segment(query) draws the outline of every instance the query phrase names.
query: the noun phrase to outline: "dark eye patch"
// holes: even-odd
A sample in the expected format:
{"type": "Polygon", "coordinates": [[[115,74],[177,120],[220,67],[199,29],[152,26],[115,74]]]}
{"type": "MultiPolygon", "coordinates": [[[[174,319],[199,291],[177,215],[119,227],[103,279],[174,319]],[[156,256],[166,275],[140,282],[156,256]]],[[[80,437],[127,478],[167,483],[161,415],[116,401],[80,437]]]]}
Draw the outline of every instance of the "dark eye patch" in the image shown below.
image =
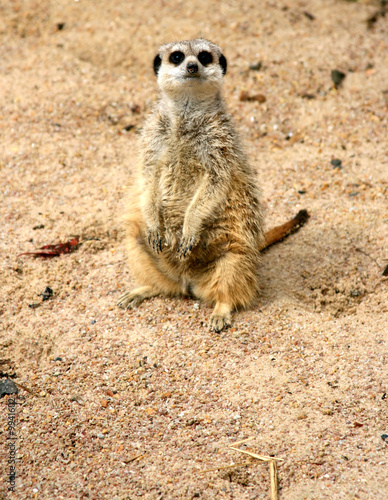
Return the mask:
{"type": "Polygon", "coordinates": [[[225,57],[221,53],[221,55],[219,59],[219,63],[222,68],[223,74],[224,75],[225,75],[227,68],[227,61],[225,57]]]}
{"type": "Polygon", "coordinates": [[[159,54],[157,54],[154,59],[153,63],[153,67],[155,75],[158,75],[159,69],[161,65],[162,61],[162,60],[159,54]]]}
{"type": "Polygon", "coordinates": [[[211,53],[206,51],[203,51],[198,54],[198,59],[201,64],[205,66],[213,62],[213,58],[211,53]]]}
{"type": "Polygon", "coordinates": [[[172,52],[169,58],[169,61],[174,64],[176,65],[180,64],[185,58],[185,54],[180,51],[176,51],[172,52]]]}

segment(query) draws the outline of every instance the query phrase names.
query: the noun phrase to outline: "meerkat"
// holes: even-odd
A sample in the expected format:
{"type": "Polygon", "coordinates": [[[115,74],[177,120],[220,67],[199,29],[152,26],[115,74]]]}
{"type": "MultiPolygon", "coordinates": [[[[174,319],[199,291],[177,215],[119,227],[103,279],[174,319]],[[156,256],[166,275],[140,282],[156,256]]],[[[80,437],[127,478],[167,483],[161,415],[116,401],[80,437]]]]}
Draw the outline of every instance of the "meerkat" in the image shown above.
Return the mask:
{"type": "Polygon", "coordinates": [[[148,298],[160,295],[171,296],[189,294],[214,306],[209,329],[219,332],[230,325],[232,310],[250,307],[258,296],[259,282],[260,252],[302,223],[300,214],[290,222],[264,234],[261,196],[255,173],[248,160],[221,94],[222,81],[227,69],[227,61],[218,46],[204,39],[171,43],[161,46],[154,60],[153,66],[160,91],[160,98],[144,125],[140,142],[140,171],[136,182],[131,190],[125,216],[128,258],[133,275],[141,286],[121,296],[117,305],[123,308],[135,307],[148,298]]]}

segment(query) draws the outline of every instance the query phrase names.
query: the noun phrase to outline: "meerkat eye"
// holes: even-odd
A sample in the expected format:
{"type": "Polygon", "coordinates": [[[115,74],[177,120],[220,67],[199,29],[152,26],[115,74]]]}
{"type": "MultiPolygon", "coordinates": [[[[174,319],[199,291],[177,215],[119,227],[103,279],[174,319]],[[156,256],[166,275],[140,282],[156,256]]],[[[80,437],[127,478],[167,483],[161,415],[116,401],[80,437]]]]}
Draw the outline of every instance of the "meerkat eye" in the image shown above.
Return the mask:
{"type": "Polygon", "coordinates": [[[185,58],[185,55],[180,51],[176,51],[170,54],[169,60],[170,62],[176,65],[180,64],[185,58]]]}
{"type": "Polygon", "coordinates": [[[206,51],[203,51],[198,54],[198,59],[202,65],[206,66],[214,61],[211,53],[206,51]]]}

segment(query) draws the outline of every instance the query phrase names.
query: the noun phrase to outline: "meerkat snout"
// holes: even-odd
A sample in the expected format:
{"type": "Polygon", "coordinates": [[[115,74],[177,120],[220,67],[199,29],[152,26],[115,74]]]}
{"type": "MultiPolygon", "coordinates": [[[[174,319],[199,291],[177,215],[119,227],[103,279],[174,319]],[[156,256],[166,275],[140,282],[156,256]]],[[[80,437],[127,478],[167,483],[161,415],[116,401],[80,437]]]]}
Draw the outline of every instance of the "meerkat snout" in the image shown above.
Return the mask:
{"type": "Polygon", "coordinates": [[[187,64],[187,69],[188,73],[193,74],[197,74],[199,69],[197,64],[192,62],[191,62],[187,64]]]}

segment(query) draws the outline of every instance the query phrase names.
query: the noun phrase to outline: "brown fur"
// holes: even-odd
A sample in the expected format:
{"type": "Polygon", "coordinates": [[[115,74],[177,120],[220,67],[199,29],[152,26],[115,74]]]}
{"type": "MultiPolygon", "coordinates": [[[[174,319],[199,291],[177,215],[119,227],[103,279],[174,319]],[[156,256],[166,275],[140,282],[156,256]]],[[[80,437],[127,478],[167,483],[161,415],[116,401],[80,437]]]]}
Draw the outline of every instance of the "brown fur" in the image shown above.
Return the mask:
{"type": "Polygon", "coordinates": [[[136,185],[131,190],[125,218],[128,256],[133,275],[141,287],[126,293],[119,299],[119,306],[126,308],[136,306],[147,298],[161,294],[170,296],[189,293],[215,306],[211,319],[211,329],[219,331],[230,324],[232,309],[251,306],[259,290],[260,249],[265,247],[260,193],[256,183],[256,177],[248,162],[233,124],[226,110],[220,93],[223,71],[220,64],[222,55],[218,47],[204,39],[163,45],[159,52],[158,82],[161,92],[161,98],[145,124],[140,141],[141,167],[136,185]],[[197,56],[202,50],[212,54],[213,62],[203,67],[198,61],[197,56]],[[186,58],[178,65],[169,62],[170,53],[181,51],[186,58]],[[187,67],[189,63],[199,65],[198,75],[191,79],[187,67]]]}

